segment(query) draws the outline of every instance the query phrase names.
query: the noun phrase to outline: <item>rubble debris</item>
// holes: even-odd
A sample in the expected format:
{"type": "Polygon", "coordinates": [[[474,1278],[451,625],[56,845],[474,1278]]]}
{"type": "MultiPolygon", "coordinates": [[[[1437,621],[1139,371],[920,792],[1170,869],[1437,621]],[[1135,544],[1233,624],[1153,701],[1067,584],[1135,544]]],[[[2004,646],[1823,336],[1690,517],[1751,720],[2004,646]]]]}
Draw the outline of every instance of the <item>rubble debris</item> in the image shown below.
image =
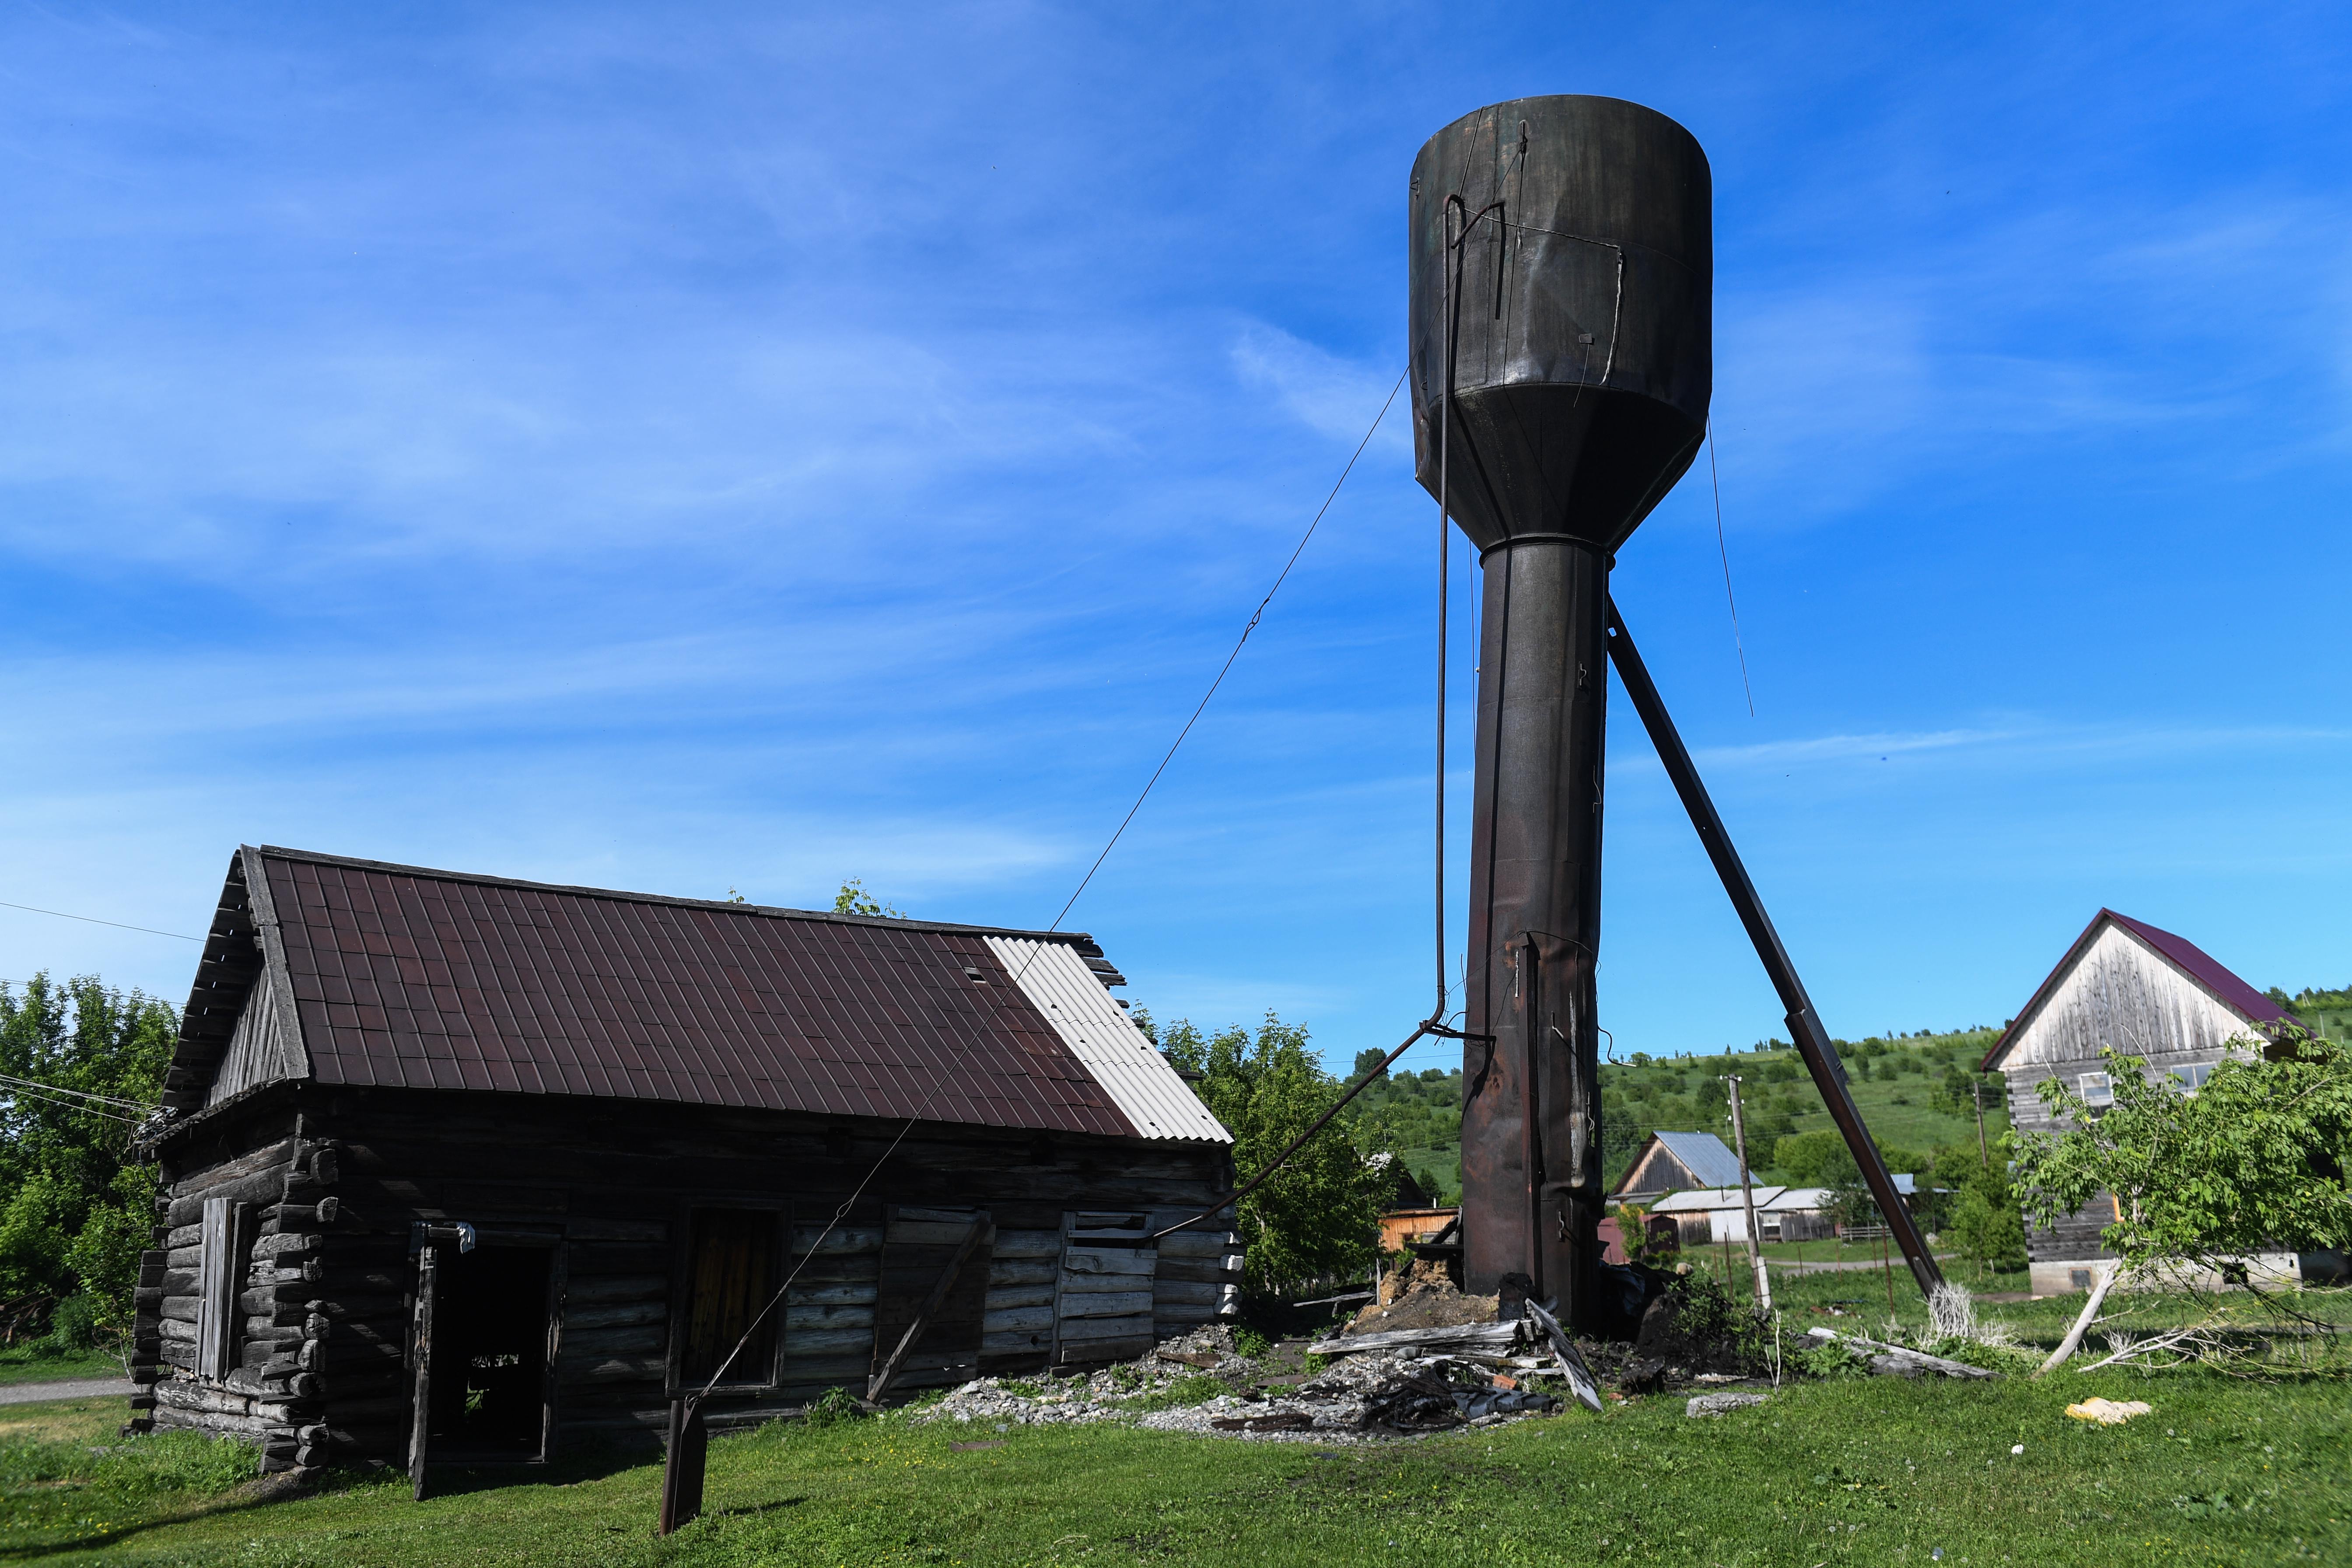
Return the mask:
{"type": "Polygon", "coordinates": [[[1423,1259],[1383,1281],[1382,1300],[1359,1313],[1343,1332],[1349,1337],[1401,1330],[1495,1323],[1498,1316],[1499,1298],[1463,1294],[1438,1260],[1423,1259]]]}
{"type": "Polygon", "coordinates": [[[1486,1352],[1498,1355],[1517,1352],[1529,1338],[1526,1322],[1490,1322],[1401,1329],[1322,1340],[1307,1346],[1308,1353],[1321,1355],[1349,1355],[1390,1351],[1433,1353],[1459,1351],[1486,1352]]]}
{"type": "Polygon", "coordinates": [[[1768,1396],[1761,1393],[1724,1392],[1690,1397],[1686,1405],[1686,1416],[1701,1417],[1723,1415],[1734,1410],[1764,1404],[1768,1396]]]}
{"type": "Polygon", "coordinates": [[[2071,1417],[2107,1426],[2120,1425],[2137,1416],[2152,1413],[2152,1406],[2144,1401],[2113,1401],[2097,1396],[2066,1406],[2064,1414],[2071,1417]]]}
{"type": "Polygon", "coordinates": [[[1867,1357],[1869,1366],[1874,1374],[1912,1377],[1931,1372],[1948,1377],[1981,1380],[1998,1377],[1997,1372],[1855,1335],[1841,1335],[1832,1330],[1819,1327],[1807,1330],[1808,1338],[1829,1343],[1840,1343],[1867,1357]]]}
{"type": "MultiPolygon", "coordinates": [[[[1417,1355],[1391,1349],[1351,1353],[1295,1382],[1264,1378],[1261,1364],[1228,1352],[1214,1363],[1213,1373],[1234,1389],[1195,1405],[1139,1412],[1136,1401],[1198,1373],[1197,1357],[1231,1350],[1230,1331],[1218,1327],[1170,1342],[1134,1362],[1066,1380],[979,1379],[956,1388],[917,1415],[918,1421],[1031,1426],[1127,1421],[1146,1428],[1264,1440],[1363,1444],[1494,1423],[1562,1408],[1559,1395],[1528,1385],[1528,1377],[1551,1375],[1550,1358],[1520,1357],[1519,1375],[1497,1374],[1489,1353],[1417,1355]]],[[[1524,1325],[1485,1325],[1513,1338],[1524,1325]]]]}

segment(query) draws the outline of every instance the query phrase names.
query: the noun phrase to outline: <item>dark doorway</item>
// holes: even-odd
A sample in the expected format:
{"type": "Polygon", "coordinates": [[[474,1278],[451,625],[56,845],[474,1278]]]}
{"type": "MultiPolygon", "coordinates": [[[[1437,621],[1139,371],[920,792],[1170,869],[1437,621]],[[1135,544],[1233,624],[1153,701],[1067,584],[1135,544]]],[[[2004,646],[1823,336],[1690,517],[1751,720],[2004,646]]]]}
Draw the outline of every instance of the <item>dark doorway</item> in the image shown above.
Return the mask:
{"type": "Polygon", "coordinates": [[[483,1246],[467,1252],[441,1248],[434,1317],[429,1441],[434,1460],[478,1459],[528,1460],[543,1458],[549,1414],[547,1364],[551,1308],[551,1275],[553,1248],[530,1246],[483,1246]]]}
{"type": "Polygon", "coordinates": [[[723,1384],[762,1386],[773,1383],[778,1313],[766,1310],[779,1277],[783,1216],[774,1211],[697,1209],[692,1215],[688,1268],[688,1304],[680,1373],[686,1384],[697,1389],[725,1366],[723,1384]],[[747,1344],[743,1336],[758,1325],[747,1344]]]}

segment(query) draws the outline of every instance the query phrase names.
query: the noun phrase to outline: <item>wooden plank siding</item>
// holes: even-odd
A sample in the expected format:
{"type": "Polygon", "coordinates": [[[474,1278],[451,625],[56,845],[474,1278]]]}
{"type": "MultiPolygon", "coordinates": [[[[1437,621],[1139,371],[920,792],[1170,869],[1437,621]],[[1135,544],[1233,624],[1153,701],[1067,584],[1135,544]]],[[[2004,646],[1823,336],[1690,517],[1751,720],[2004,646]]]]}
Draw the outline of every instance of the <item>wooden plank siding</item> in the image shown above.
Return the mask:
{"type": "Polygon", "coordinates": [[[838,1386],[860,1389],[875,1361],[877,1326],[903,1325],[936,1278],[941,1215],[989,1211],[998,1227],[987,1258],[965,1268],[945,1336],[929,1334],[896,1387],[1118,1359],[1214,1315],[1239,1282],[1239,1246],[1229,1230],[1181,1233],[1153,1250],[1137,1246],[1150,1227],[1189,1215],[1232,1184],[1226,1146],[920,1124],[891,1148],[904,1123],[785,1112],[561,1097],[331,1088],[299,1081],[268,1085],[159,1144],[164,1179],[153,1249],[142,1258],[133,1352],[137,1415],[258,1441],[269,1468],[403,1456],[409,1424],[408,1344],[415,1305],[414,1226],[470,1224],[486,1245],[529,1237],[560,1247],[552,1384],[556,1437],[658,1433],[688,1380],[692,1223],[697,1212],[766,1214],[781,1237],[779,1268],[740,1259],[738,1297],[707,1335],[734,1342],[752,1295],[770,1296],[791,1275],[771,1349],[752,1375],[738,1368],[709,1407],[719,1426],[752,1419],[838,1386]],[[219,1378],[196,1375],[204,1206],[208,1198],[248,1205],[253,1226],[231,1369],[219,1378]],[[835,1222],[845,1198],[888,1151],[866,1194],[835,1222]]]}
{"type": "MultiPolygon", "coordinates": [[[[2082,1074],[2105,1071],[2103,1048],[2146,1058],[2153,1074],[2250,1054],[2258,1034],[2243,1017],[2165,957],[2120,925],[2106,923],[2063,974],[2055,977],[2031,1014],[2016,1022],[1999,1051],[1998,1069],[2005,1075],[2012,1124],[2022,1132],[2051,1133],[2063,1129],[2039,1097],[2039,1086],[2053,1079],[2078,1091],[2082,1074]]],[[[2069,1270],[2049,1267],[2110,1257],[2099,1235],[2115,1218],[2113,1195],[2102,1193],[2082,1209],[2048,1226],[2029,1226],[2026,1248],[2036,1271],[2035,1289],[2075,1288],[2069,1270]]]]}

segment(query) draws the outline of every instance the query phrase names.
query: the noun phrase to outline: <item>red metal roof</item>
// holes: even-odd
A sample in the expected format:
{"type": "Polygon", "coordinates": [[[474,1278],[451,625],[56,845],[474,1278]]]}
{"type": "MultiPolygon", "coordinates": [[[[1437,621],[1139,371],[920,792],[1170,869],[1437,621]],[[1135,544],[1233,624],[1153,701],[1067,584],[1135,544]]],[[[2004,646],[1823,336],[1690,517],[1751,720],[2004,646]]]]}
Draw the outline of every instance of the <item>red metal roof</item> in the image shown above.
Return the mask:
{"type": "Polygon", "coordinates": [[[1983,1058],[1979,1070],[1991,1071],[2019,1026],[2031,1019],[2053,987],[2095,938],[2103,922],[2113,922],[2134,933],[2252,1024],[2268,1024],[2290,1017],[2284,1009],[2187,939],[2103,907],[1983,1058]]]}
{"type": "MultiPolygon", "coordinates": [[[[1003,970],[977,929],[533,884],[267,848],[245,853],[266,879],[312,1076],[320,1083],[615,1097],[1135,1137],[1138,1131],[1003,970]]],[[[1089,952],[1092,941],[1071,932],[1052,937],[1089,952]]]]}

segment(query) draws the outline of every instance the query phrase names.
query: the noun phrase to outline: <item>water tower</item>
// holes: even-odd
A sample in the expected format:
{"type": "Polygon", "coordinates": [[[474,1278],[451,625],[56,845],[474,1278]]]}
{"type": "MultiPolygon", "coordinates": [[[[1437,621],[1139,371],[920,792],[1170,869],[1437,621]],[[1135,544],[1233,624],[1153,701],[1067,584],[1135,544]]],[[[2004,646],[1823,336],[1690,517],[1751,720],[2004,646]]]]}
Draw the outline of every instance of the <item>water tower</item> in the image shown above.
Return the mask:
{"type": "MultiPolygon", "coordinates": [[[[1903,1207],[1845,1092],[1843,1071],[1609,599],[1614,554],[1691,464],[1706,435],[1712,381],[1711,175],[1704,151],[1682,125],[1643,106],[1598,96],[1547,96],[1498,103],[1461,118],[1427,141],[1412,166],[1410,226],[1410,351],[1418,477],[1479,552],[1483,580],[1466,975],[1462,1222],[1464,1288],[1477,1294],[1520,1289],[1588,1328],[1604,1321],[1595,1279],[1604,1187],[1595,977],[1600,944],[1607,668],[1612,658],[1786,1005],[1792,1037],[1885,1208],[1903,1207]]],[[[1906,1212],[1887,1216],[1924,1289],[1937,1278],[1906,1212]]]]}

